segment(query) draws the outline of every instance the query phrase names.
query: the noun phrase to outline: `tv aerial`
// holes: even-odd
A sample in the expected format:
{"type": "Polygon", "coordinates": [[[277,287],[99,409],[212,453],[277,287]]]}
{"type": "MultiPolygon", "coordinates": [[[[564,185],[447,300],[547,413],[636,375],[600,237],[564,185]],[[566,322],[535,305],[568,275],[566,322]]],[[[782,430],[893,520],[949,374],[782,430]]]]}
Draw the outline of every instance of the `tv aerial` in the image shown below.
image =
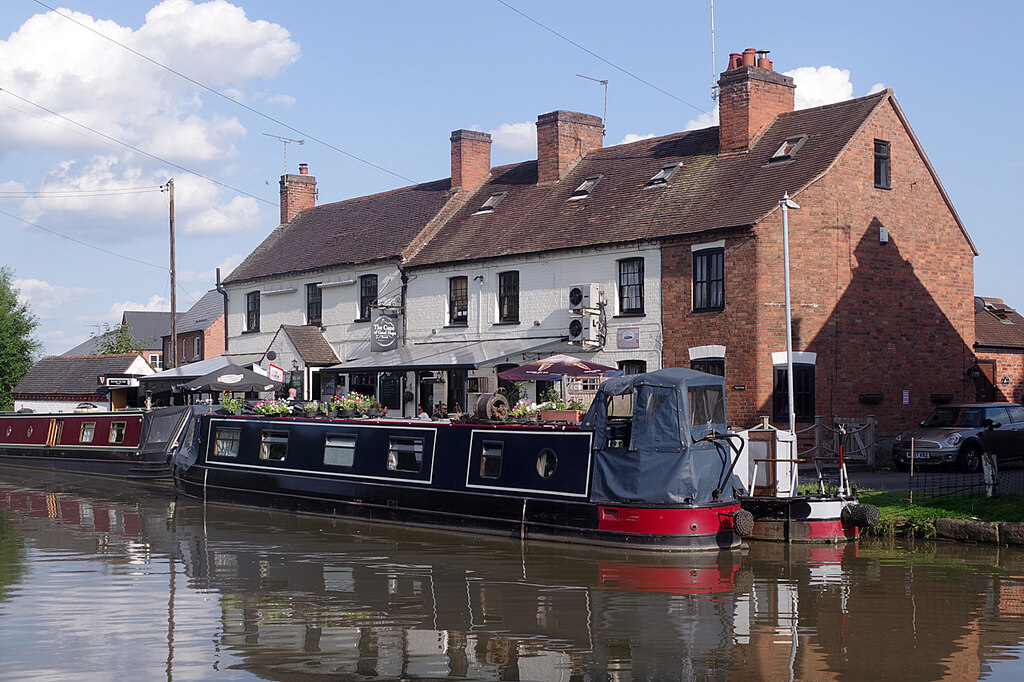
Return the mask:
{"type": "Polygon", "coordinates": [[[292,139],[276,135],[265,133],[263,135],[277,139],[283,143],[284,152],[283,150],[284,174],[288,174],[287,163],[287,145],[290,143],[295,143],[299,145],[303,145],[305,141],[301,140],[292,139]]]}

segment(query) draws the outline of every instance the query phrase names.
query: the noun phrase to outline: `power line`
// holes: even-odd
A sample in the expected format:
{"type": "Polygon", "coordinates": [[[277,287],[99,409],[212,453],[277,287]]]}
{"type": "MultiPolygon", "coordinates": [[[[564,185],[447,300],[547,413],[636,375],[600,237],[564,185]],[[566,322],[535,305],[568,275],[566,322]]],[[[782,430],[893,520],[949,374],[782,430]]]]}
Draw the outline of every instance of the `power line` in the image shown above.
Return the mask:
{"type": "Polygon", "coordinates": [[[197,176],[224,188],[272,206],[277,206],[277,204],[227,184],[184,167],[103,133],[34,102],[18,95],[5,88],[0,88],[0,91],[20,101],[40,109],[50,114],[84,129],[98,136],[132,150],[137,153],[187,173],[197,176]]]}
{"type": "Polygon", "coordinates": [[[119,188],[71,189],[56,190],[22,191],[0,191],[0,199],[21,199],[36,198],[40,199],[83,198],[138,195],[142,194],[159,192],[161,186],[146,186],[144,187],[119,188]]]}
{"type": "Polygon", "coordinates": [[[619,66],[573,40],[549,27],[502,0],[495,1],[540,27],[617,70],[667,96],[702,113],[708,113],[704,109],[688,102],[661,88],[641,77],[619,66]]]}
{"type": "Polygon", "coordinates": [[[145,60],[219,97],[263,118],[348,157],[413,184],[420,184],[416,181],[407,177],[335,146],[308,133],[304,132],[235,99],[141,53],[86,25],[48,5],[40,0],[34,0],[37,4],[145,60]]]}

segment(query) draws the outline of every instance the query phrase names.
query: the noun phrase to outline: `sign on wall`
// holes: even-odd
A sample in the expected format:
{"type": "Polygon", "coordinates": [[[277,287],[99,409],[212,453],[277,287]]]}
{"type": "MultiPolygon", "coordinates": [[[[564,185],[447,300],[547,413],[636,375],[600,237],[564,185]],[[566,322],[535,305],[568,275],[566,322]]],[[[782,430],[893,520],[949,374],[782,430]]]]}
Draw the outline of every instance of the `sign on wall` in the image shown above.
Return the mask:
{"type": "Polygon", "coordinates": [[[370,348],[371,352],[384,352],[396,349],[399,344],[399,321],[397,312],[389,310],[374,309],[370,337],[371,344],[370,348]]]}
{"type": "Polygon", "coordinates": [[[277,366],[273,364],[269,364],[268,376],[271,380],[284,383],[284,372],[282,368],[277,366]]]}
{"type": "Polygon", "coordinates": [[[635,327],[624,327],[617,330],[616,341],[616,347],[620,349],[636,349],[640,347],[639,332],[639,328],[635,327]]]}

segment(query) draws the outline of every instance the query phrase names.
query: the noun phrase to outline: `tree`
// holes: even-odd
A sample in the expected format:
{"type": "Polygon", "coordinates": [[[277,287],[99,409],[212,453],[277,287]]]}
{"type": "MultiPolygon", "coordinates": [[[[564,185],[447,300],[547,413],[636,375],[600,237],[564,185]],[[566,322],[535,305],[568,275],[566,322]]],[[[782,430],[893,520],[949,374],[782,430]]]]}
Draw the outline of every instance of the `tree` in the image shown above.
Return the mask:
{"type": "Polygon", "coordinates": [[[129,353],[140,353],[146,350],[149,339],[137,339],[133,336],[131,328],[125,321],[113,327],[105,323],[103,330],[93,334],[91,338],[95,339],[98,353],[102,355],[107,355],[129,353]]]}
{"type": "Polygon", "coordinates": [[[14,406],[11,394],[17,384],[32,367],[41,349],[41,344],[31,336],[38,325],[37,319],[30,313],[27,303],[18,302],[18,290],[13,287],[13,271],[7,267],[0,267],[0,410],[12,410],[14,406]]]}

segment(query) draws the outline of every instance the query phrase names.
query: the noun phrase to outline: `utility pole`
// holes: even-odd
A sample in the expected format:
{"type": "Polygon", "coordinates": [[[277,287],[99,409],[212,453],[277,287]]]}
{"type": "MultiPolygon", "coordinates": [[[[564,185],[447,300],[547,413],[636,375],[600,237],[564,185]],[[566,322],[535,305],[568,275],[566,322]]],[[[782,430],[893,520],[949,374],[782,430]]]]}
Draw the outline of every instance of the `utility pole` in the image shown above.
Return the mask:
{"type": "Polygon", "coordinates": [[[176,302],[175,245],[174,222],[175,218],[174,213],[175,209],[174,198],[174,181],[172,177],[167,183],[169,195],[169,217],[170,239],[170,278],[171,324],[170,361],[167,366],[172,367],[177,366],[177,337],[176,302]]]}

